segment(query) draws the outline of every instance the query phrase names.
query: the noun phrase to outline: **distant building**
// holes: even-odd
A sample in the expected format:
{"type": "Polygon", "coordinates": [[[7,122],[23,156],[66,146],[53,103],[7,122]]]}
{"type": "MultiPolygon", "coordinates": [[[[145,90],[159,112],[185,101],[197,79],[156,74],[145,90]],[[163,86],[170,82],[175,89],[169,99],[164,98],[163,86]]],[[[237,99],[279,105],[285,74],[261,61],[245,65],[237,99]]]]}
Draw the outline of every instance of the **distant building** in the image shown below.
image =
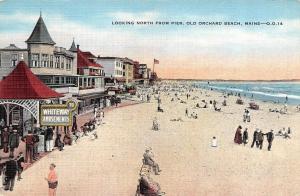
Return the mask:
{"type": "Polygon", "coordinates": [[[148,70],[149,70],[147,66],[147,64],[140,64],[139,67],[139,74],[143,75],[142,76],[142,78],[147,79],[149,79],[148,70]]]}
{"type": "Polygon", "coordinates": [[[116,57],[98,57],[96,61],[98,63],[104,66],[105,77],[109,77],[118,78],[124,77],[123,74],[123,63],[122,58],[116,57]]]}
{"type": "Polygon", "coordinates": [[[104,67],[105,79],[105,85],[106,87],[111,86],[118,86],[122,85],[126,82],[124,70],[125,68],[123,62],[123,58],[115,57],[98,57],[96,61],[96,62],[100,64],[104,67]]]}
{"type": "Polygon", "coordinates": [[[0,80],[1,80],[11,72],[19,62],[20,61],[22,56],[23,56],[25,62],[28,62],[28,50],[19,48],[14,44],[10,44],[9,46],[2,49],[0,49],[0,80]]]}
{"type": "Polygon", "coordinates": [[[134,62],[133,69],[133,76],[134,80],[139,79],[143,78],[142,77],[142,74],[139,73],[140,65],[138,61],[134,61],[133,64],[134,62]]]}
{"type": "Polygon", "coordinates": [[[126,57],[127,58],[123,58],[123,76],[125,77],[126,83],[127,84],[132,83],[134,78],[133,75],[133,71],[134,61],[126,57]]]}
{"type": "Polygon", "coordinates": [[[102,65],[96,63],[96,57],[90,52],[84,52],[79,49],[79,44],[76,49],[75,46],[74,39],[70,49],[70,50],[77,55],[77,71],[79,83],[79,92],[76,99],[80,100],[80,109],[87,110],[92,109],[94,105],[103,107],[105,104],[104,97],[104,70],[102,65]]]}

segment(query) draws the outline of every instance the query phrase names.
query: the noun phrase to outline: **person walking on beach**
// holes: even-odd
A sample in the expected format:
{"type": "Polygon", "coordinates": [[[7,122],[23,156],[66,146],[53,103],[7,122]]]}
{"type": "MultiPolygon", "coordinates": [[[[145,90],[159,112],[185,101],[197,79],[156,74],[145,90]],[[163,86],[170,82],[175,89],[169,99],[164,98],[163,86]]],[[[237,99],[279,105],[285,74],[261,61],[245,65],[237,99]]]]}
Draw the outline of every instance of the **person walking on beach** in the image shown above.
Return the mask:
{"type": "Polygon", "coordinates": [[[73,119],[72,126],[72,132],[75,133],[78,128],[77,127],[77,114],[74,114],[72,118],[73,119]]]}
{"type": "Polygon", "coordinates": [[[259,145],[260,150],[261,150],[263,146],[264,136],[264,135],[260,129],[260,132],[258,132],[257,137],[259,145]]]}
{"type": "Polygon", "coordinates": [[[35,140],[34,135],[33,135],[31,130],[29,130],[27,135],[23,138],[23,140],[26,144],[26,148],[25,161],[28,162],[28,160],[31,164],[33,160],[33,150],[35,141],[33,140],[35,140]]]}
{"type": "Polygon", "coordinates": [[[5,174],[6,178],[6,184],[4,190],[6,191],[8,190],[13,191],[15,180],[16,175],[18,170],[17,163],[11,156],[9,160],[9,161],[6,162],[6,170],[5,174]]]}
{"type": "Polygon", "coordinates": [[[47,126],[45,138],[46,142],[46,151],[48,152],[53,150],[52,148],[53,144],[52,146],[53,140],[53,133],[54,135],[52,127],[49,126],[48,128],[47,126]]]}
{"type": "Polygon", "coordinates": [[[242,128],[243,127],[239,126],[236,131],[234,139],[234,142],[238,144],[242,144],[242,128]]]}
{"type": "Polygon", "coordinates": [[[2,142],[1,142],[3,147],[3,151],[4,153],[8,153],[9,136],[8,128],[6,126],[3,130],[3,132],[1,134],[1,138],[2,142]]]}
{"type": "Polygon", "coordinates": [[[188,108],[186,108],[185,112],[185,116],[188,116],[188,108]]]}
{"type": "Polygon", "coordinates": [[[253,140],[251,146],[252,149],[255,143],[256,145],[257,149],[259,145],[257,137],[258,133],[258,130],[260,129],[256,129],[253,134],[253,140]]]}
{"type": "Polygon", "coordinates": [[[33,155],[33,159],[36,160],[38,159],[39,153],[38,149],[39,143],[40,139],[39,141],[39,136],[37,131],[35,128],[33,136],[34,138],[34,142],[33,155]]]}
{"type": "Polygon", "coordinates": [[[19,144],[19,136],[16,129],[15,128],[11,134],[10,132],[9,139],[9,143],[10,153],[9,157],[13,157],[12,158],[14,157],[14,152],[15,148],[18,148],[19,144]]]}
{"type": "Polygon", "coordinates": [[[273,130],[269,131],[269,132],[265,134],[267,138],[268,144],[268,151],[271,151],[272,144],[274,137],[273,130]]]}
{"type": "Polygon", "coordinates": [[[56,196],[56,192],[58,184],[58,179],[57,174],[55,170],[56,165],[53,163],[51,164],[49,169],[50,169],[48,176],[48,177],[45,178],[45,179],[48,183],[49,190],[48,195],[51,196],[56,196]]]}
{"type": "Polygon", "coordinates": [[[21,175],[23,171],[23,168],[25,161],[24,157],[22,152],[21,151],[16,159],[18,168],[18,176],[17,180],[20,181],[22,179],[21,175]]]}
{"type": "Polygon", "coordinates": [[[243,133],[243,141],[244,147],[248,142],[248,130],[246,127],[243,133]]]}

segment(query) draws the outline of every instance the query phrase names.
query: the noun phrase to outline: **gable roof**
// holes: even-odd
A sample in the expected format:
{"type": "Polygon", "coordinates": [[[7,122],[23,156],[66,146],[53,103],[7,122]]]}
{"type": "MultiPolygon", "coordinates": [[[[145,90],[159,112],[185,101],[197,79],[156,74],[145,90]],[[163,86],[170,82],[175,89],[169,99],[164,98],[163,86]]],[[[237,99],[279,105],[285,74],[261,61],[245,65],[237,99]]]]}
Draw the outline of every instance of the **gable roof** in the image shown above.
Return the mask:
{"type": "Polygon", "coordinates": [[[24,61],[20,61],[14,70],[4,79],[0,81],[0,99],[42,99],[55,98],[62,97],[62,95],[53,90],[46,85],[39,79],[33,74],[24,61]]]}
{"type": "Polygon", "coordinates": [[[37,43],[44,44],[55,45],[55,43],[52,39],[43,20],[42,16],[40,16],[33,30],[33,31],[30,36],[26,41],[26,43],[37,43]]]}
{"type": "Polygon", "coordinates": [[[103,68],[103,66],[97,63],[93,62],[90,59],[89,61],[90,55],[92,53],[88,52],[82,52],[79,48],[77,51],[77,67],[80,68],[88,67],[103,68]]]}
{"type": "Polygon", "coordinates": [[[95,55],[88,51],[89,52],[83,52],[84,55],[88,58],[97,58],[95,55]]]}

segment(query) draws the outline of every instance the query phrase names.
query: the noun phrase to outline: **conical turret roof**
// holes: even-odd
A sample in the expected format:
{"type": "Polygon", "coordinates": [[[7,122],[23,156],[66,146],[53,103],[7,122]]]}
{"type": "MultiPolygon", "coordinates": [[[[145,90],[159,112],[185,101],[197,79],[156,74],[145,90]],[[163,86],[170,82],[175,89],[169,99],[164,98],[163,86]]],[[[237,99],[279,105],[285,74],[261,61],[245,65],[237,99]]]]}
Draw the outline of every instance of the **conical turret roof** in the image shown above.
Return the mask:
{"type": "Polygon", "coordinates": [[[44,44],[55,45],[55,43],[52,39],[43,20],[42,16],[40,16],[35,26],[33,31],[30,36],[26,41],[26,43],[37,43],[44,44]]]}
{"type": "Polygon", "coordinates": [[[77,52],[77,47],[75,45],[74,38],[71,46],[69,50],[69,51],[73,52],[77,52]]]}

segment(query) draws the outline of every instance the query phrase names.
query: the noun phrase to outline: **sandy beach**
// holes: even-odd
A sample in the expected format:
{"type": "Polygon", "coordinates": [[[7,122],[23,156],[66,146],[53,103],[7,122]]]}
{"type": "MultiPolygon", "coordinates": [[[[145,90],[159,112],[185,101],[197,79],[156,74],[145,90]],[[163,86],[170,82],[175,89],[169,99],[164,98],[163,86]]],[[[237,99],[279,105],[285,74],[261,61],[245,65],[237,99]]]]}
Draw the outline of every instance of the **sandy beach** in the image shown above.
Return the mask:
{"type": "Polygon", "coordinates": [[[218,112],[208,108],[193,109],[197,102],[201,104],[201,99],[210,100],[215,100],[220,104],[224,100],[221,93],[203,90],[191,92],[191,97],[187,102],[185,94],[178,96],[188,104],[177,101],[171,102],[171,97],[165,93],[161,93],[163,113],[157,111],[157,102],[152,96],[151,103],[145,103],[114,109],[105,114],[104,124],[98,128],[99,139],[92,141],[87,137],[83,138],[76,144],[67,147],[62,152],[54,151],[39,161],[23,173],[23,179],[16,184],[13,192],[0,192],[4,195],[13,195],[38,196],[47,195],[47,185],[44,179],[48,171],[49,164],[53,162],[57,165],[59,184],[57,192],[57,196],[134,196],[137,184],[144,151],[146,147],[151,147],[157,161],[163,171],[159,176],[151,175],[153,179],[159,183],[166,195],[171,196],[200,196],[204,195],[233,196],[291,196],[300,195],[300,169],[298,168],[300,147],[300,138],[297,132],[300,128],[300,114],[295,111],[295,107],[289,106],[288,114],[269,113],[269,108],[279,107],[271,103],[256,102],[261,106],[259,111],[251,110],[251,123],[243,123],[243,113],[248,104],[249,100],[245,100],[244,106],[235,104],[237,97],[232,96],[227,99],[228,106],[222,107],[222,112],[218,112]],[[266,138],[262,150],[250,147],[255,128],[263,129],[264,134],[272,128],[276,132],[283,127],[292,127],[291,140],[276,136],[273,142],[272,150],[268,152],[266,138]],[[246,146],[238,145],[233,142],[235,132],[238,125],[249,129],[249,142],[246,146]],[[159,131],[151,130],[153,117],[157,117],[160,127],[159,131]],[[185,108],[198,114],[198,119],[185,117],[185,108]],[[218,140],[218,148],[210,148],[210,141],[214,135],[218,140]],[[183,122],[173,122],[169,120],[182,117],[183,122]],[[192,100],[195,95],[198,99],[192,100]]]}

